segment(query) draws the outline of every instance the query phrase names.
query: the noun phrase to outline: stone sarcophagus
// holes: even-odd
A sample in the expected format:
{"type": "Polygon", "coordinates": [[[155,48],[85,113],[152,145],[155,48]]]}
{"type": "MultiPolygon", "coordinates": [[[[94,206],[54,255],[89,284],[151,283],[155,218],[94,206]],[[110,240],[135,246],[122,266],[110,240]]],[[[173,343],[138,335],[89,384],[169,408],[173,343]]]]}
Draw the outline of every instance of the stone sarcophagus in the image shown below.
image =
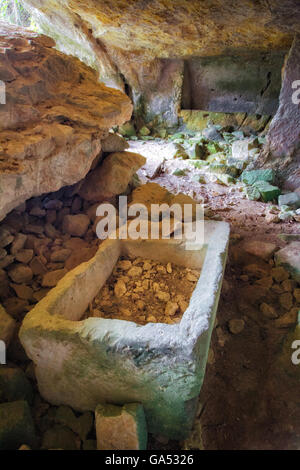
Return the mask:
{"type": "Polygon", "coordinates": [[[201,249],[190,251],[183,240],[105,240],[93,258],[69,272],[25,318],[20,333],[21,341],[28,355],[34,362],[39,389],[42,396],[51,403],[57,405],[66,404],[78,410],[94,410],[99,403],[122,404],[139,401],[144,406],[149,432],[176,439],[185,438],[192,427],[199,393],[204,377],[211,335],[213,329],[226,260],[229,237],[229,225],[224,222],[205,221],[204,243],[201,249]],[[188,307],[178,324],[149,323],[145,325],[139,325],[133,322],[113,319],[93,318],[82,319],[86,309],[109,277],[119,257],[124,255],[148,258],[166,263],[171,260],[173,264],[201,270],[201,275],[194,290],[188,307]]]}

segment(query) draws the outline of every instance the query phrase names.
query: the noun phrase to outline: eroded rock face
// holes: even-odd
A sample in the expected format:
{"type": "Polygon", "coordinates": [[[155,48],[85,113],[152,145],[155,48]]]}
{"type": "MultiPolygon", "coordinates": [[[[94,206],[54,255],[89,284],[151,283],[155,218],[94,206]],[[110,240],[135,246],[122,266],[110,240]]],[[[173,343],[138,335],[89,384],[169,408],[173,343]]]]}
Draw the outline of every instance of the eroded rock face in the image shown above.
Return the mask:
{"type": "MultiPolygon", "coordinates": [[[[289,51],[295,32],[299,32],[300,16],[298,0],[290,0],[283,3],[278,0],[263,2],[209,0],[205,2],[194,0],[156,0],[149,2],[137,2],[133,0],[96,0],[83,1],[77,0],[26,0],[24,3],[31,8],[34,16],[44,32],[56,40],[60,49],[75,55],[95,67],[104,83],[125,89],[124,77],[131,89],[136,115],[148,123],[156,119],[168,127],[178,126],[178,113],[181,103],[181,94],[184,74],[185,82],[189,82],[184,71],[184,64],[191,58],[212,58],[216,56],[226,56],[240,57],[241,67],[245,75],[242,85],[242,95],[245,99],[237,98],[229,104],[224,96],[220,104],[215,97],[209,100],[209,107],[206,106],[207,100],[201,99],[201,110],[213,109],[224,112],[244,112],[245,108],[253,110],[263,108],[257,114],[273,114],[273,109],[277,104],[277,96],[267,96],[272,92],[274,73],[271,79],[266,74],[273,68],[264,60],[254,72],[247,64],[248,60],[243,56],[244,52],[276,52],[289,51]],[[249,86],[249,76],[254,73],[254,89],[258,86],[255,76],[261,75],[262,87],[257,91],[259,103],[252,103],[253,84],[249,86]],[[263,66],[268,67],[265,74],[263,66]]],[[[208,67],[201,67],[200,77],[215,72],[208,67]]],[[[210,85],[210,76],[208,76],[208,85],[204,95],[209,95],[210,85]]],[[[234,60],[230,64],[230,69],[235,67],[234,60]]],[[[224,89],[221,85],[219,93],[224,89]]]]}
{"type": "Polygon", "coordinates": [[[94,71],[73,57],[64,55],[53,48],[55,44],[52,39],[20,28],[11,27],[0,22],[0,78],[6,85],[6,104],[0,104],[0,219],[26,199],[73,184],[86,176],[95,158],[101,153],[101,140],[106,138],[111,127],[121,124],[131,118],[132,108],[129,98],[118,90],[110,89],[98,82],[97,75],[94,71]]]}
{"type": "Polygon", "coordinates": [[[131,152],[116,152],[110,154],[104,161],[102,165],[98,167],[88,175],[79,191],[80,196],[87,201],[102,201],[125,192],[132,177],[137,170],[146,163],[146,159],[139,154],[131,152]]]}
{"type": "Polygon", "coordinates": [[[57,31],[64,17],[67,29],[77,31],[78,40],[80,31],[84,33],[81,41],[81,45],[88,34],[84,27],[89,28],[91,37],[99,39],[106,49],[111,47],[136,54],[144,51],[148,57],[184,57],[193,55],[204,56],[211,56],[234,50],[246,48],[270,50],[291,42],[291,31],[299,30],[299,19],[300,15],[297,0],[289,0],[283,4],[278,0],[272,0],[268,2],[230,1],[211,0],[204,2],[193,0],[176,1],[170,0],[158,0],[138,3],[134,0],[118,0],[110,1],[102,0],[83,2],[79,0],[69,0],[62,2],[55,0],[28,0],[24,2],[38,9],[39,21],[43,21],[51,28],[57,31]],[[50,18],[50,13],[57,13],[50,18]]]}
{"type": "Polygon", "coordinates": [[[299,85],[298,81],[300,76],[300,35],[298,34],[295,38],[292,46],[287,58],[283,74],[283,82],[279,100],[279,107],[275,116],[271,123],[267,136],[267,144],[265,149],[258,162],[259,166],[268,166],[277,167],[284,181],[285,188],[295,189],[300,186],[300,152],[299,148],[300,144],[300,114],[299,91],[299,85]]]}

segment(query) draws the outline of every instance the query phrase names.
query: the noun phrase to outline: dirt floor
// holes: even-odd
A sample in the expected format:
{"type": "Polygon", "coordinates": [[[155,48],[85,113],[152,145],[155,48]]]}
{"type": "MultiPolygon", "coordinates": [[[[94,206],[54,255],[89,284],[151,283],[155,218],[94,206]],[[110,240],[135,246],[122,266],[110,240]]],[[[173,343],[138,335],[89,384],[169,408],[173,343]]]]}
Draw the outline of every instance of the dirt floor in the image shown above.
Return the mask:
{"type": "MultiPolygon", "coordinates": [[[[178,165],[178,160],[167,160],[171,144],[152,142],[146,144],[139,142],[131,142],[131,150],[143,154],[148,160],[145,169],[140,170],[139,175],[142,180],[155,182],[174,192],[183,192],[199,200],[203,199],[206,206],[211,209],[215,217],[229,222],[231,226],[231,239],[228,261],[217,316],[217,325],[213,333],[210,354],[203,386],[200,394],[198,414],[191,437],[180,446],[187,449],[300,449],[300,386],[296,376],[286,374],[278,364],[277,358],[282,342],[290,330],[291,324],[287,320],[287,308],[294,307],[292,315],[296,315],[300,304],[294,303],[283,308],[280,298],[289,287],[281,280],[265,281],[272,277],[273,262],[272,257],[267,263],[254,256],[246,256],[240,245],[251,240],[274,243],[278,248],[285,246],[285,241],[279,238],[279,234],[300,234],[300,224],[296,222],[269,223],[266,219],[268,204],[244,199],[238,188],[222,186],[214,183],[200,184],[192,181],[193,170],[188,176],[178,177],[171,174],[178,165]],[[262,314],[262,303],[272,306],[278,313],[265,318],[262,314]],[[261,267],[262,271],[248,273],[247,268],[251,263],[261,267]],[[232,320],[238,320],[239,328],[230,330],[232,320]]],[[[153,441],[151,447],[178,448],[178,444],[153,441]]]]}

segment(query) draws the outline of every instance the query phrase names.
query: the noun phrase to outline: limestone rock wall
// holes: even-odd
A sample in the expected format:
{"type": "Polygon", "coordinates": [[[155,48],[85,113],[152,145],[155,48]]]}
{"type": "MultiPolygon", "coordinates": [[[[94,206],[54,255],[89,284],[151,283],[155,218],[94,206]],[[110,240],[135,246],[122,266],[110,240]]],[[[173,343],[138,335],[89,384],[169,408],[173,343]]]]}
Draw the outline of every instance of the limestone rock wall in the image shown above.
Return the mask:
{"type": "Polygon", "coordinates": [[[108,88],[99,82],[96,72],[73,57],[64,55],[53,48],[56,44],[48,37],[0,23],[0,80],[5,84],[5,104],[0,104],[0,219],[26,199],[73,184],[82,179],[89,171],[93,162],[101,152],[101,139],[107,137],[109,129],[130,119],[132,112],[132,105],[129,98],[120,91],[108,88]]]}
{"type": "Polygon", "coordinates": [[[289,189],[296,189],[300,187],[300,90],[300,35],[298,34],[295,38],[284,67],[282,87],[279,100],[279,107],[275,116],[270,125],[267,137],[267,144],[256,165],[274,167],[278,169],[279,176],[282,178],[284,186],[289,189]]]}
{"type": "MultiPolygon", "coordinates": [[[[154,0],[150,2],[131,0],[90,0],[83,2],[79,0],[26,0],[24,2],[31,11],[44,32],[55,39],[60,50],[76,55],[98,71],[103,82],[122,89],[128,85],[131,90],[137,119],[141,118],[147,122],[154,119],[163,120],[166,125],[172,127],[178,123],[178,111],[180,107],[183,75],[182,71],[183,61],[192,57],[201,57],[228,56],[239,57],[246,51],[258,52],[286,51],[290,48],[295,32],[300,31],[300,13],[298,0],[274,0],[249,2],[248,0],[234,1],[209,0],[205,2],[194,0],[154,0]],[[157,87],[154,92],[152,85],[157,87]],[[149,81],[153,79],[149,88],[149,81]]],[[[221,112],[230,112],[229,106],[223,106],[221,112]]],[[[265,110],[259,114],[270,114],[265,110]]],[[[197,109],[207,110],[206,106],[197,109]]]]}
{"type": "Polygon", "coordinates": [[[114,48],[134,54],[142,53],[149,58],[168,58],[193,56],[212,56],[244,49],[265,50],[275,49],[290,45],[293,32],[299,30],[300,21],[299,2],[295,0],[280,1],[276,0],[250,2],[246,0],[235,1],[209,0],[202,2],[195,0],[154,0],[150,2],[142,0],[88,0],[83,2],[79,0],[25,0],[26,4],[37,9],[38,13],[49,28],[54,30],[62,36],[70,36],[62,27],[62,19],[65,19],[68,30],[77,30],[77,38],[88,33],[84,28],[88,28],[93,37],[102,43],[106,49],[114,48]]]}
{"type": "Polygon", "coordinates": [[[274,115],[278,108],[281,85],[281,71],[284,61],[286,50],[266,53],[247,53],[237,56],[230,56],[224,55],[215,57],[193,58],[185,61],[184,80],[182,102],[182,109],[206,110],[214,112],[243,113],[266,115],[274,115]]]}

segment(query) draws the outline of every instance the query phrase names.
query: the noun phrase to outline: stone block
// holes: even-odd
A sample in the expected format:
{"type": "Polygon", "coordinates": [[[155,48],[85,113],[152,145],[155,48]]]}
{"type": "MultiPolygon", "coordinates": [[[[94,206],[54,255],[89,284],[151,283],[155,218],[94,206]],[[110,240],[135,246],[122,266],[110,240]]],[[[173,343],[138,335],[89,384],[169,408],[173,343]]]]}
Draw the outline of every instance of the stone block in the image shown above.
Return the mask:
{"type": "Polygon", "coordinates": [[[98,450],[146,450],[147,446],[147,428],[143,405],[136,403],[125,404],[123,407],[112,405],[98,405],[95,412],[97,443],[98,450]]]}

